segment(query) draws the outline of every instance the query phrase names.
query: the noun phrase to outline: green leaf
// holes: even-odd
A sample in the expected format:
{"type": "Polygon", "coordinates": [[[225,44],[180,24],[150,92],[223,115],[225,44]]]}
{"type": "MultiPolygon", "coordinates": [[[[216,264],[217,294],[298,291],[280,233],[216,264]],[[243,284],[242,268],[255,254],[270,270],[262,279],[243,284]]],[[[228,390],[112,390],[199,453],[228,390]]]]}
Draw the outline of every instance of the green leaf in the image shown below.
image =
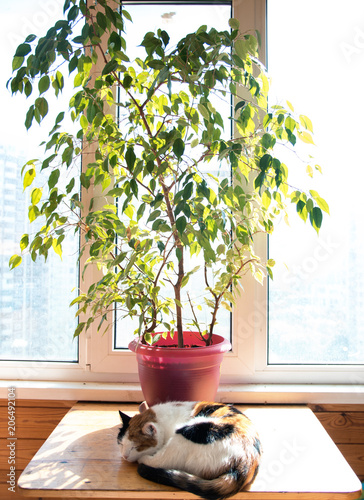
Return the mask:
{"type": "Polygon", "coordinates": [[[55,122],[57,124],[59,124],[64,118],[65,114],[64,112],[60,112],[57,116],[55,122]]]}
{"type": "Polygon", "coordinates": [[[58,240],[54,239],[53,238],[52,245],[53,249],[55,253],[61,257],[62,260],[62,249],[60,237],[58,240]]]}
{"type": "Polygon", "coordinates": [[[262,46],[262,42],[261,35],[259,30],[255,30],[255,34],[258,45],[260,47],[262,46]]]}
{"type": "Polygon", "coordinates": [[[185,187],[183,191],[183,198],[184,200],[188,200],[191,198],[193,190],[193,182],[189,182],[185,187]]]}
{"type": "Polygon", "coordinates": [[[165,247],[164,243],[162,241],[158,241],[157,244],[157,246],[161,254],[164,251],[165,247]]]}
{"type": "Polygon", "coordinates": [[[187,223],[186,219],[183,215],[176,220],[176,227],[178,232],[182,235],[186,227],[187,223]]]}
{"type": "Polygon", "coordinates": [[[259,168],[260,168],[262,172],[266,172],[271,166],[273,161],[272,156],[268,154],[265,154],[260,158],[259,163],[259,168]]]}
{"type": "Polygon", "coordinates": [[[68,13],[67,19],[69,20],[67,21],[74,21],[77,17],[79,13],[79,7],[75,5],[73,6],[72,6],[68,13]]]}
{"type": "Polygon", "coordinates": [[[39,93],[40,94],[41,94],[47,91],[50,85],[50,79],[48,75],[44,75],[39,81],[38,85],[39,93]]]}
{"type": "Polygon", "coordinates": [[[66,190],[66,191],[68,195],[73,189],[75,185],[75,178],[72,178],[68,184],[67,183],[66,190]]]}
{"type": "Polygon", "coordinates": [[[266,133],[262,136],[261,143],[263,147],[263,148],[268,149],[274,144],[274,138],[268,133],[266,133]],[[273,142],[272,140],[273,138],[273,142]]]}
{"type": "Polygon", "coordinates": [[[316,191],[312,190],[310,190],[310,193],[313,198],[321,209],[328,214],[330,214],[329,207],[328,203],[322,198],[319,195],[316,191]]]}
{"type": "Polygon", "coordinates": [[[132,22],[132,18],[129,12],[125,10],[125,8],[123,4],[122,7],[122,15],[128,20],[132,22]]]}
{"type": "Polygon", "coordinates": [[[152,345],[153,339],[152,335],[149,333],[145,333],[143,337],[147,344],[152,345]]]}
{"type": "Polygon", "coordinates": [[[21,57],[25,56],[31,52],[31,46],[27,43],[23,43],[17,47],[15,54],[15,57],[21,57]]]}
{"type": "Polygon", "coordinates": [[[118,62],[115,60],[111,60],[105,65],[102,71],[102,75],[105,75],[110,73],[116,70],[118,66],[118,62]]]}
{"type": "Polygon", "coordinates": [[[179,262],[182,259],[183,253],[182,249],[179,247],[177,247],[176,250],[176,256],[179,262]]]}
{"type": "Polygon", "coordinates": [[[286,102],[291,111],[294,112],[294,108],[291,102],[287,100],[286,102]]]}
{"type": "Polygon", "coordinates": [[[80,124],[83,130],[86,130],[88,127],[89,123],[86,116],[83,113],[80,118],[80,124]]]}
{"type": "Polygon", "coordinates": [[[170,40],[170,38],[167,32],[163,30],[162,30],[160,34],[161,37],[165,46],[165,48],[168,44],[170,40]]]}
{"type": "Polygon", "coordinates": [[[38,217],[40,213],[38,207],[35,205],[30,205],[29,209],[28,210],[28,218],[30,222],[33,222],[38,217]]]}
{"type": "Polygon", "coordinates": [[[57,183],[60,176],[60,172],[59,169],[55,169],[50,175],[48,181],[48,183],[49,189],[53,189],[57,183]]]}
{"type": "Polygon", "coordinates": [[[35,168],[31,168],[25,173],[23,181],[23,188],[25,189],[32,184],[33,181],[36,175],[36,171],[35,168]]]}
{"type": "Polygon", "coordinates": [[[158,218],[161,214],[161,211],[159,210],[154,210],[150,215],[147,221],[147,222],[151,222],[158,218]]]}
{"type": "Polygon", "coordinates": [[[241,108],[242,108],[246,105],[246,101],[244,100],[242,100],[238,102],[235,106],[235,113],[241,108]]]}
{"type": "Polygon", "coordinates": [[[38,109],[39,112],[42,118],[43,118],[47,115],[48,111],[48,104],[47,100],[43,97],[40,97],[36,99],[35,104],[35,108],[38,109]]]}
{"type": "Polygon", "coordinates": [[[310,221],[313,228],[319,233],[319,229],[321,228],[323,217],[321,209],[318,207],[314,207],[310,213],[309,215],[310,217],[310,221]]]}
{"type": "Polygon", "coordinates": [[[25,40],[26,43],[30,43],[34,41],[37,38],[35,34],[31,34],[27,36],[25,40]]]}
{"type": "Polygon", "coordinates": [[[77,68],[78,62],[78,58],[76,55],[72,57],[68,65],[69,73],[70,74],[77,68]]]}
{"type": "Polygon", "coordinates": [[[307,220],[308,213],[307,211],[306,204],[303,200],[299,200],[296,204],[296,208],[297,212],[301,218],[305,221],[307,220]]]}
{"type": "Polygon", "coordinates": [[[45,169],[49,167],[51,162],[57,157],[57,154],[53,154],[47,158],[42,162],[42,166],[41,170],[45,169]]]}
{"type": "Polygon", "coordinates": [[[162,61],[158,59],[153,59],[155,60],[148,61],[147,64],[150,68],[155,69],[161,69],[165,67],[165,63],[162,61]]]}
{"type": "Polygon", "coordinates": [[[266,190],[265,190],[262,195],[262,200],[263,206],[267,209],[268,209],[271,203],[271,195],[270,191],[266,190]]]}
{"type": "Polygon", "coordinates": [[[22,56],[16,56],[13,58],[12,65],[12,70],[14,71],[18,69],[22,66],[24,59],[24,57],[22,56]]]}
{"type": "Polygon", "coordinates": [[[197,106],[200,113],[206,120],[208,120],[210,119],[210,115],[207,109],[203,104],[199,103],[198,106],[197,106]]]}
{"type": "Polygon", "coordinates": [[[22,261],[22,257],[18,255],[13,255],[9,260],[9,266],[12,270],[13,269],[20,265],[22,261]]]}
{"type": "Polygon", "coordinates": [[[154,162],[151,160],[149,160],[146,164],[146,168],[148,172],[148,173],[152,173],[154,169],[154,162]]]}
{"type": "Polygon", "coordinates": [[[105,31],[107,27],[107,20],[105,16],[102,12],[97,12],[96,16],[97,22],[98,25],[105,31]]]}
{"type": "Polygon", "coordinates": [[[58,86],[59,89],[63,89],[64,85],[64,78],[61,72],[59,71],[57,71],[56,74],[56,79],[58,86]]]}
{"type": "Polygon", "coordinates": [[[20,247],[23,252],[28,246],[29,244],[29,238],[28,234],[24,234],[21,239],[20,242],[20,247]]]}
{"type": "Polygon", "coordinates": [[[286,130],[293,132],[296,126],[296,122],[291,116],[287,116],[285,120],[285,126],[286,130]]]}
{"type": "Polygon", "coordinates": [[[122,47],[121,42],[121,38],[119,34],[114,31],[113,31],[110,36],[108,42],[109,51],[114,54],[120,51],[122,47]]]}
{"type": "Polygon", "coordinates": [[[299,118],[302,125],[303,126],[308,130],[311,132],[313,132],[313,128],[311,120],[306,116],[301,114],[299,118]]]}
{"type": "Polygon", "coordinates": [[[76,337],[78,337],[81,333],[85,327],[86,323],[84,322],[80,322],[77,327],[75,331],[73,336],[76,337]]]}
{"type": "Polygon", "coordinates": [[[246,41],[241,39],[237,39],[239,40],[236,40],[234,45],[236,53],[243,61],[246,59],[247,55],[248,54],[246,41]]]}
{"type": "Polygon", "coordinates": [[[105,13],[106,15],[115,26],[116,19],[116,17],[115,13],[112,8],[107,5],[105,5],[105,13]]]}
{"type": "Polygon", "coordinates": [[[41,200],[42,194],[42,189],[40,188],[35,188],[32,190],[31,197],[31,202],[34,206],[35,205],[41,200]]]}
{"type": "Polygon", "coordinates": [[[125,157],[125,158],[129,171],[131,171],[133,170],[136,159],[136,157],[134,151],[132,147],[129,147],[126,152],[125,157]]]}
{"type": "Polygon", "coordinates": [[[30,81],[29,80],[27,81],[26,82],[24,86],[24,94],[27,96],[25,97],[29,97],[32,92],[32,85],[30,81]]]}
{"type": "Polygon", "coordinates": [[[62,154],[62,161],[64,164],[65,162],[67,166],[70,166],[72,162],[73,158],[73,154],[74,150],[72,145],[71,145],[64,150],[62,154]]]}
{"type": "Polygon", "coordinates": [[[313,138],[312,138],[311,134],[305,131],[301,131],[303,132],[299,132],[299,136],[301,140],[305,143],[310,144],[314,144],[313,138]]]}
{"type": "Polygon", "coordinates": [[[25,126],[28,131],[30,127],[31,127],[34,116],[34,105],[32,105],[28,110],[26,115],[25,126]]]}
{"type": "Polygon", "coordinates": [[[178,138],[174,141],[173,146],[173,151],[174,153],[177,157],[179,159],[181,158],[184,152],[185,146],[184,141],[180,138],[178,138]]]}
{"type": "Polygon", "coordinates": [[[84,77],[84,73],[80,72],[75,75],[74,82],[74,87],[77,87],[82,85],[84,77]]]}
{"type": "Polygon", "coordinates": [[[141,203],[138,208],[137,213],[137,220],[140,220],[142,217],[145,211],[146,205],[145,203],[141,203]]]}
{"type": "Polygon", "coordinates": [[[125,74],[123,81],[123,86],[126,90],[127,89],[131,86],[133,79],[129,74],[125,74]]]}
{"type": "Polygon", "coordinates": [[[236,30],[238,30],[240,25],[239,21],[237,19],[233,18],[230,18],[228,22],[231,29],[236,30]]]}
{"type": "Polygon", "coordinates": [[[134,213],[134,209],[133,209],[132,205],[128,205],[124,210],[123,213],[128,217],[131,219],[132,219],[134,213]]]}

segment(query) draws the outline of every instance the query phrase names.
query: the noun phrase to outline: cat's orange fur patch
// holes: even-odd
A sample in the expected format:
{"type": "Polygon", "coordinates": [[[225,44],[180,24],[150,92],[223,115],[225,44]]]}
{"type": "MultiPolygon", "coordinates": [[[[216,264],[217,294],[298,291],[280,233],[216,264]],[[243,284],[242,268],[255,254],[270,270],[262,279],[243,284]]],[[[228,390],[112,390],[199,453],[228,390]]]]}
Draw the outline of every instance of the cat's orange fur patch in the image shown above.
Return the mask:
{"type": "Polygon", "coordinates": [[[157,440],[154,436],[148,435],[142,432],[142,430],[145,424],[157,422],[157,418],[155,412],[149,408],[140,414],[138,414],[131,419],[128,429],[129,439],[137,444],[137,450],[142,451],[145,449],[153,447],[157,445],[157,440]]]}

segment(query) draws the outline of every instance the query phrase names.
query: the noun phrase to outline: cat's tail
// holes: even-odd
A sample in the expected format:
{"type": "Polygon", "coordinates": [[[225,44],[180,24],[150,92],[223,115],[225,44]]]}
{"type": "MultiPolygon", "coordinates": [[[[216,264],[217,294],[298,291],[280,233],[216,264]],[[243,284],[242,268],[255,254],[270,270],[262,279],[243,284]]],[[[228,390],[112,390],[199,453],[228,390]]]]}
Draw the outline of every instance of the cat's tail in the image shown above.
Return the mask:
{"type": "Polygon", "coordinates": [[[255,478],[259,467],[257,462],[256,467],[249,468],[249,472],[240,470],[239,467],[232,467],[230,470],[218,477],[210,480],[201,478],[192,474],[182,471],[171,469],[156,468],[148,466],[144,464],[139,464],[138,469],[138,473],[144,478],[165,485],[179,488],[192,493],[208,500],[221,500],[237,493],[242,489],[248,489],[255,478]]]}

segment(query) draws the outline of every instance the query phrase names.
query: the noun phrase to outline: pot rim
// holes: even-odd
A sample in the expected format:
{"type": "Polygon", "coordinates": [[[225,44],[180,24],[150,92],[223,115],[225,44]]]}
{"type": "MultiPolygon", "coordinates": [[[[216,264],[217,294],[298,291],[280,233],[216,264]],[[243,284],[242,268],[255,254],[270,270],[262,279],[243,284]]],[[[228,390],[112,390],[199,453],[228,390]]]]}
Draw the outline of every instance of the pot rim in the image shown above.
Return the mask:
{"type": "MultiPolygon", "coordinates": [[[[128,348],[133,352],[143,354],[171,356],[180,356],[184,352],[190,356],[200,356],[206,350],[209,354],[222,353],[229,351],[232,347],[230,341],[219,335],[213,333],[212,338],[216,341],[211,346],[204,345],[191,348],[189,347],[177,348],[179,347],[168,348],[168,346],[163,347],[141,344],[138,339],[130,342],[128,348]]],[[[198,334],[198,332],[187,332],[185,333],[198,334]]]]}

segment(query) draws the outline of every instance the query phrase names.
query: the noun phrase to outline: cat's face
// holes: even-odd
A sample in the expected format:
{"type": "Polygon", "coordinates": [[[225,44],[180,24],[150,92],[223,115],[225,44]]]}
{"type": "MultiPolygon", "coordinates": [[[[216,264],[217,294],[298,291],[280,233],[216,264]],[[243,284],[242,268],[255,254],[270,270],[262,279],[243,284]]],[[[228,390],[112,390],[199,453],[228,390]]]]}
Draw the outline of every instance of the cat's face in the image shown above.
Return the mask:
{"type": "Polygon", "coordinates": [[[141,456],[153,454],[158,448],[159,436],[158,427],[156,423],[156,417],[154,411],[149,409],[142,414],[138,414],[131,418],[126,415],[119,412],[123,425],[119,432],[117,440],[121,448],[121,454],[124,459],[131,462],[137,461],[141,456]]]}

